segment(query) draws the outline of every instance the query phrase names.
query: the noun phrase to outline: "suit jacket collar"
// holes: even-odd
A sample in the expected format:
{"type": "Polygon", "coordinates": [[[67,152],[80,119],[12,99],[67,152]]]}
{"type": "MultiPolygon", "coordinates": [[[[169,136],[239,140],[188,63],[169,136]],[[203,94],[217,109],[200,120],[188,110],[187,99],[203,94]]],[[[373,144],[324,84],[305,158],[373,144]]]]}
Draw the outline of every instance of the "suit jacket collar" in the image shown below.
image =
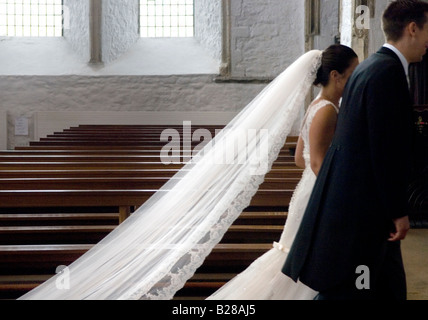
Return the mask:
{"type": "Polygon", "coordinates": [[[401,63],[401,62],[398,56],[390,49],[386,47],[382,46],[378,51],[377,53],[381,54],[385,54],[390,56],[391,57],[395,58],[397,61],[401,63]]]}
{"type": "Polygon", "coordinates": [[[389,48],[383,46],[383,47],[380,48],[377,53],[381,54],[385,54],[389,56],[394,58],[395,59],[402,65],[406,75],[408,74],[408,70],[405,70],[405,67],[402,62],[398,55],[392,50],[389,48]]]}
{"type": "Polygon", "coordinates": [[[399,58],[407,77],[408,77],[409,71],[409,63],[404,55],[394,46],[390,44],[387,43],[383,46],[385,47],[392,50],[399,58]]]}
{"type": "Polygon", "coordinates": [[[407,70],[406,68],[398,55],[392,50],[391,49],[384,46],[380,48],[377,53],[380,54],[385,54],[395,59],[403,68],[404,73],[409,86],[410,86],[409,73],[409,63],[407,66],[407,70]]]}
{"type": "MultiPolygon", "coordinates": [[[[386,47],[383,47],[378,50],[377,54],[386,55],[396,60],[398,64],[402,65],[402,63],[400,59],[397,55],[396,53],[395,53],[390,49],[386,47]]],[[[408,96],[407,101],[408,99],[408,105],[411,106],[413,105],[412,98],[411,99],[409,88],[410,90],[410,80],[407,73],[404,70],[404,66],[403,68],[404,76],[408,78],[406,79],[408,84],[407,90],[408,96]]]]}

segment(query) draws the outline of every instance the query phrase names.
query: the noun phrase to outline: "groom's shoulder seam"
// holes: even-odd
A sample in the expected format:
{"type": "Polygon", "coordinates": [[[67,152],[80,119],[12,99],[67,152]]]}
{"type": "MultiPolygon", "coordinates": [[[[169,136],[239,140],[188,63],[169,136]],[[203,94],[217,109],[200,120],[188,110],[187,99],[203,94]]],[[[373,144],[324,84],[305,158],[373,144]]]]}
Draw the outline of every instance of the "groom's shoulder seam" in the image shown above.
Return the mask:
{"type": "Polygon", "coordinates": [[[368,74],[372,78],[376,78],[383,77],[386,75],[392,74],[393,75],[400,70],[401,66],[394,58],[388,55],[381,55],[375,54],[370,57],[362,63],[360,71],[368,74]]]}

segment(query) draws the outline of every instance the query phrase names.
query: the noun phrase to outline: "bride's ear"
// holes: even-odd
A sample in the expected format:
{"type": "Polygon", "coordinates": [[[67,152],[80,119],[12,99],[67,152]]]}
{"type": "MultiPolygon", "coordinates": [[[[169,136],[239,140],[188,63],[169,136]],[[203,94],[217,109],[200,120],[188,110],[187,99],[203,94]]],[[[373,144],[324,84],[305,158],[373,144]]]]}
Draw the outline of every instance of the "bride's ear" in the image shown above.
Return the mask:
{"type": "Polygon", "coordinates": [[[340,79],[340,73],[336,70],[332,70],[330,73],[330,80],[333,81],[338,81],[336,80],[340,79]]]}

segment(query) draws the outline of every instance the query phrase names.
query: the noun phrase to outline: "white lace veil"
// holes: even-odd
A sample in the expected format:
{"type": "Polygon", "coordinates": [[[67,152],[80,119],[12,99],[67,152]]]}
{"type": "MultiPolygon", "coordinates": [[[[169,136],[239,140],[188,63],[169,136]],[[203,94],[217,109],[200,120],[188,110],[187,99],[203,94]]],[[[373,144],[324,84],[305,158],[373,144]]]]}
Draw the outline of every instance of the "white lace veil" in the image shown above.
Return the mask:
{"type": "Polygon", "coordinates": [[[105,238],[68,267],[69,289],[57,284],[64,275],[59,273],[19,299],[75,300],[88,299],[171,299],[177,291],[185,285],[235,220],[248,205],[270,169],[303,107],[305,99],[314,80],[321,61],[321,51],[313,50],[303,55],[273,81],[247,106],[206,146],[185,166],[169,181],[125,221],[105,238]]]}

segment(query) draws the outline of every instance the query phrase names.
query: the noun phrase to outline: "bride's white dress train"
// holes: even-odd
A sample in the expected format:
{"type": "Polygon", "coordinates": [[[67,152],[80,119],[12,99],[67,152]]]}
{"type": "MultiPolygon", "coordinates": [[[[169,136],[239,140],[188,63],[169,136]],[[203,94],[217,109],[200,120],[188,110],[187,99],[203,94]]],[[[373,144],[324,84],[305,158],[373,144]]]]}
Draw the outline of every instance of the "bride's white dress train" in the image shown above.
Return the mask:
{"type": "Polygon", "coordinates": [[[283,232],[279,241],[274,243],[272,248],[256,260],[245,270],[234,278],[208,298],[208,300],[312,300],[318,293],[300,282],[296,283],[281,272],[284,263],[290,248],[293,242],[310,197],[316,178],[310,166],[310,158],[309,131],[313,118],[320,109],[328,105],[333,105],[338,113],[338,108],[332,103],[326,100],[321,100],[308,109],[304,124],[302,127],[301,135],[304,142],[304,147],[303,156],[305,160],[305,168],[302,177],[293,194],[289,207],[287,219],[283,232]]]}

